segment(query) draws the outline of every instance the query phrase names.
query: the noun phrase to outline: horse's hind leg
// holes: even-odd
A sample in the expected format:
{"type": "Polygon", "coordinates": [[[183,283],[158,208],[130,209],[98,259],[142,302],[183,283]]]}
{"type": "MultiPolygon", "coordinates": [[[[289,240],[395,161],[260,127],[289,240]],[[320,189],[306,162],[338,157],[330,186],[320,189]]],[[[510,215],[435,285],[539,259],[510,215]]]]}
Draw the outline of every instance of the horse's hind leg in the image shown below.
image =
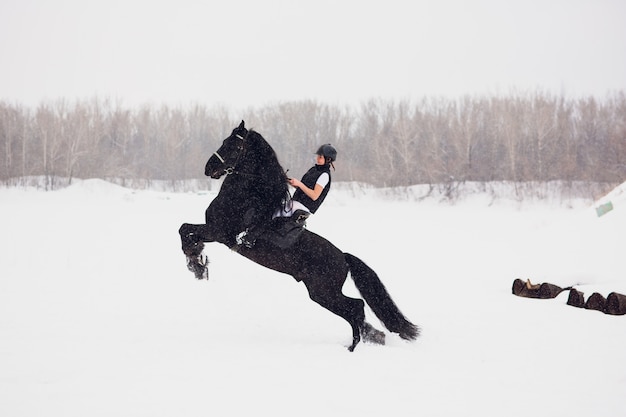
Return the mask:
{"type": "Polygon", "coordinates": [[[319,288],[319,286],[305,282],[311,299],[323,307],[346,320],[351,325],[353,336],[353,343],[348,347],[349,351],[353,351],[361,339],[360,330],[365,321],[364,304],[362,300],[348,297],[341,293],[340,289],[335,291],[329,291],[331,288],[319,288]]]}

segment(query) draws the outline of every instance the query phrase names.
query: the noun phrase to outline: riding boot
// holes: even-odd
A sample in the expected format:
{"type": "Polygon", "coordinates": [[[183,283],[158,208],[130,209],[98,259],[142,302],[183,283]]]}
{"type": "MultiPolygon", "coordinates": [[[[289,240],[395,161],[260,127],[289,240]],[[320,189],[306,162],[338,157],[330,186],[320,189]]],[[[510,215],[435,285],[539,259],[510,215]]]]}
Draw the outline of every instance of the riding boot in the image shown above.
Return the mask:
{"type": "Polygon", "coordinates": [[[243,225],[247,229],[238,236],[239,244],[249,248],[253,247],[258,237],[260,237],[264,232],[264,228],[260,219],[257,218],[259,214],[256,209],[252,207],[245,212],[243,218],[243,225]]]}

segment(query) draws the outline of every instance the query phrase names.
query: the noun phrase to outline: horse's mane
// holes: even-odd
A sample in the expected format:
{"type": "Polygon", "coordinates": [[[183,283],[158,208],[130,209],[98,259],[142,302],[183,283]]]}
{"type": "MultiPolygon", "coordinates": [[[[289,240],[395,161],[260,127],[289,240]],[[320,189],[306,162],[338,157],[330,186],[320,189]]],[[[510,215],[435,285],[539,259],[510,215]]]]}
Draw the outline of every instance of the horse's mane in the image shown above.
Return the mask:
{"type": "Polygon", "coordinates": [[[263,137],[259,132],[249,129],[247,140],[254,148],[253,152],[247,151],[247,158],[258,158],[254,162],[258,169],[258,175],[262,176],[259,186],[260,196],[268,203],[263,205],[272,213],[280,208],[284,208],[285,204],[292,198],[287,184],[287,177],[283,168],[279,162],[276,154],[272,147],[263,137]]]}

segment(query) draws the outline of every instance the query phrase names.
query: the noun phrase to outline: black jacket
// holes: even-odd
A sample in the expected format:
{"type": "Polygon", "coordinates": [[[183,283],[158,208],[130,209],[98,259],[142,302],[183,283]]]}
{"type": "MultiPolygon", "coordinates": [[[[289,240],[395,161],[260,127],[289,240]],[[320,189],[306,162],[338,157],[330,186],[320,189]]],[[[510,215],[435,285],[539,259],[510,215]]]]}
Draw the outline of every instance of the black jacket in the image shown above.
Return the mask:
{"type": "Polygon", "coordinates": [[[318,177],[325,172],[329,174],[329,182],[324,188],[317,200],[313,200],[309,197],[299,188],[294,192],[293,199],[301,203],[309,209],[311,213],[315,213],[324,200],[330,189],[331,184],[330,165],[315,165],[305,173],[301,180],[301,182],[309,188],[314,190],[318,177]]]}

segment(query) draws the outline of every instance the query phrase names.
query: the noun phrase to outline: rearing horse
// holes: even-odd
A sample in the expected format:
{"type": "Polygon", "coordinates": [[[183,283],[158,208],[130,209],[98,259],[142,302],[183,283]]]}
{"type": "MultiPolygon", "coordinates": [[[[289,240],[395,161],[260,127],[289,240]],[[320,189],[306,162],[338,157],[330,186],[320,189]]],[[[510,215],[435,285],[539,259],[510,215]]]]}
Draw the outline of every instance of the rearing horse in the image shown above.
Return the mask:
{"type": "Polygon", "coordinates": [[[391,298],[376,273],[357,257],[341,251],[326,239],[306,229],[300,235],[295,243],[286,249],[282,249],[268,241],[259,239],[251,248],[238,244],[237,238],[248,226],[268,223],[276,210],[290,198],[286,176],[272,148],[258,132],[246,129],[243,120],[223,142],[222,146],[207,160],[204,174],[216,180],[226,175],[219,192],[205,212],[205,224],[183,224],[179,230],[183,251],[187,257],[189,268],[200,278],[209,277],[202,254],[203,242],[216,242],[223,243],[243,256],[265,267],[287,274],[304,283],[312,300],[347,321],[351,325],[353,340],[348,349],[352,352],[361,339],[375,343],[384,344],[384,333],[374,328],[365,321],[364,300],[347,297],[341,291],[349,271],[358,290],[372,310],[389,331],[397,333],[402,339],[413,340],[419,335],[419,328],[404,317],[391,298]]]}

